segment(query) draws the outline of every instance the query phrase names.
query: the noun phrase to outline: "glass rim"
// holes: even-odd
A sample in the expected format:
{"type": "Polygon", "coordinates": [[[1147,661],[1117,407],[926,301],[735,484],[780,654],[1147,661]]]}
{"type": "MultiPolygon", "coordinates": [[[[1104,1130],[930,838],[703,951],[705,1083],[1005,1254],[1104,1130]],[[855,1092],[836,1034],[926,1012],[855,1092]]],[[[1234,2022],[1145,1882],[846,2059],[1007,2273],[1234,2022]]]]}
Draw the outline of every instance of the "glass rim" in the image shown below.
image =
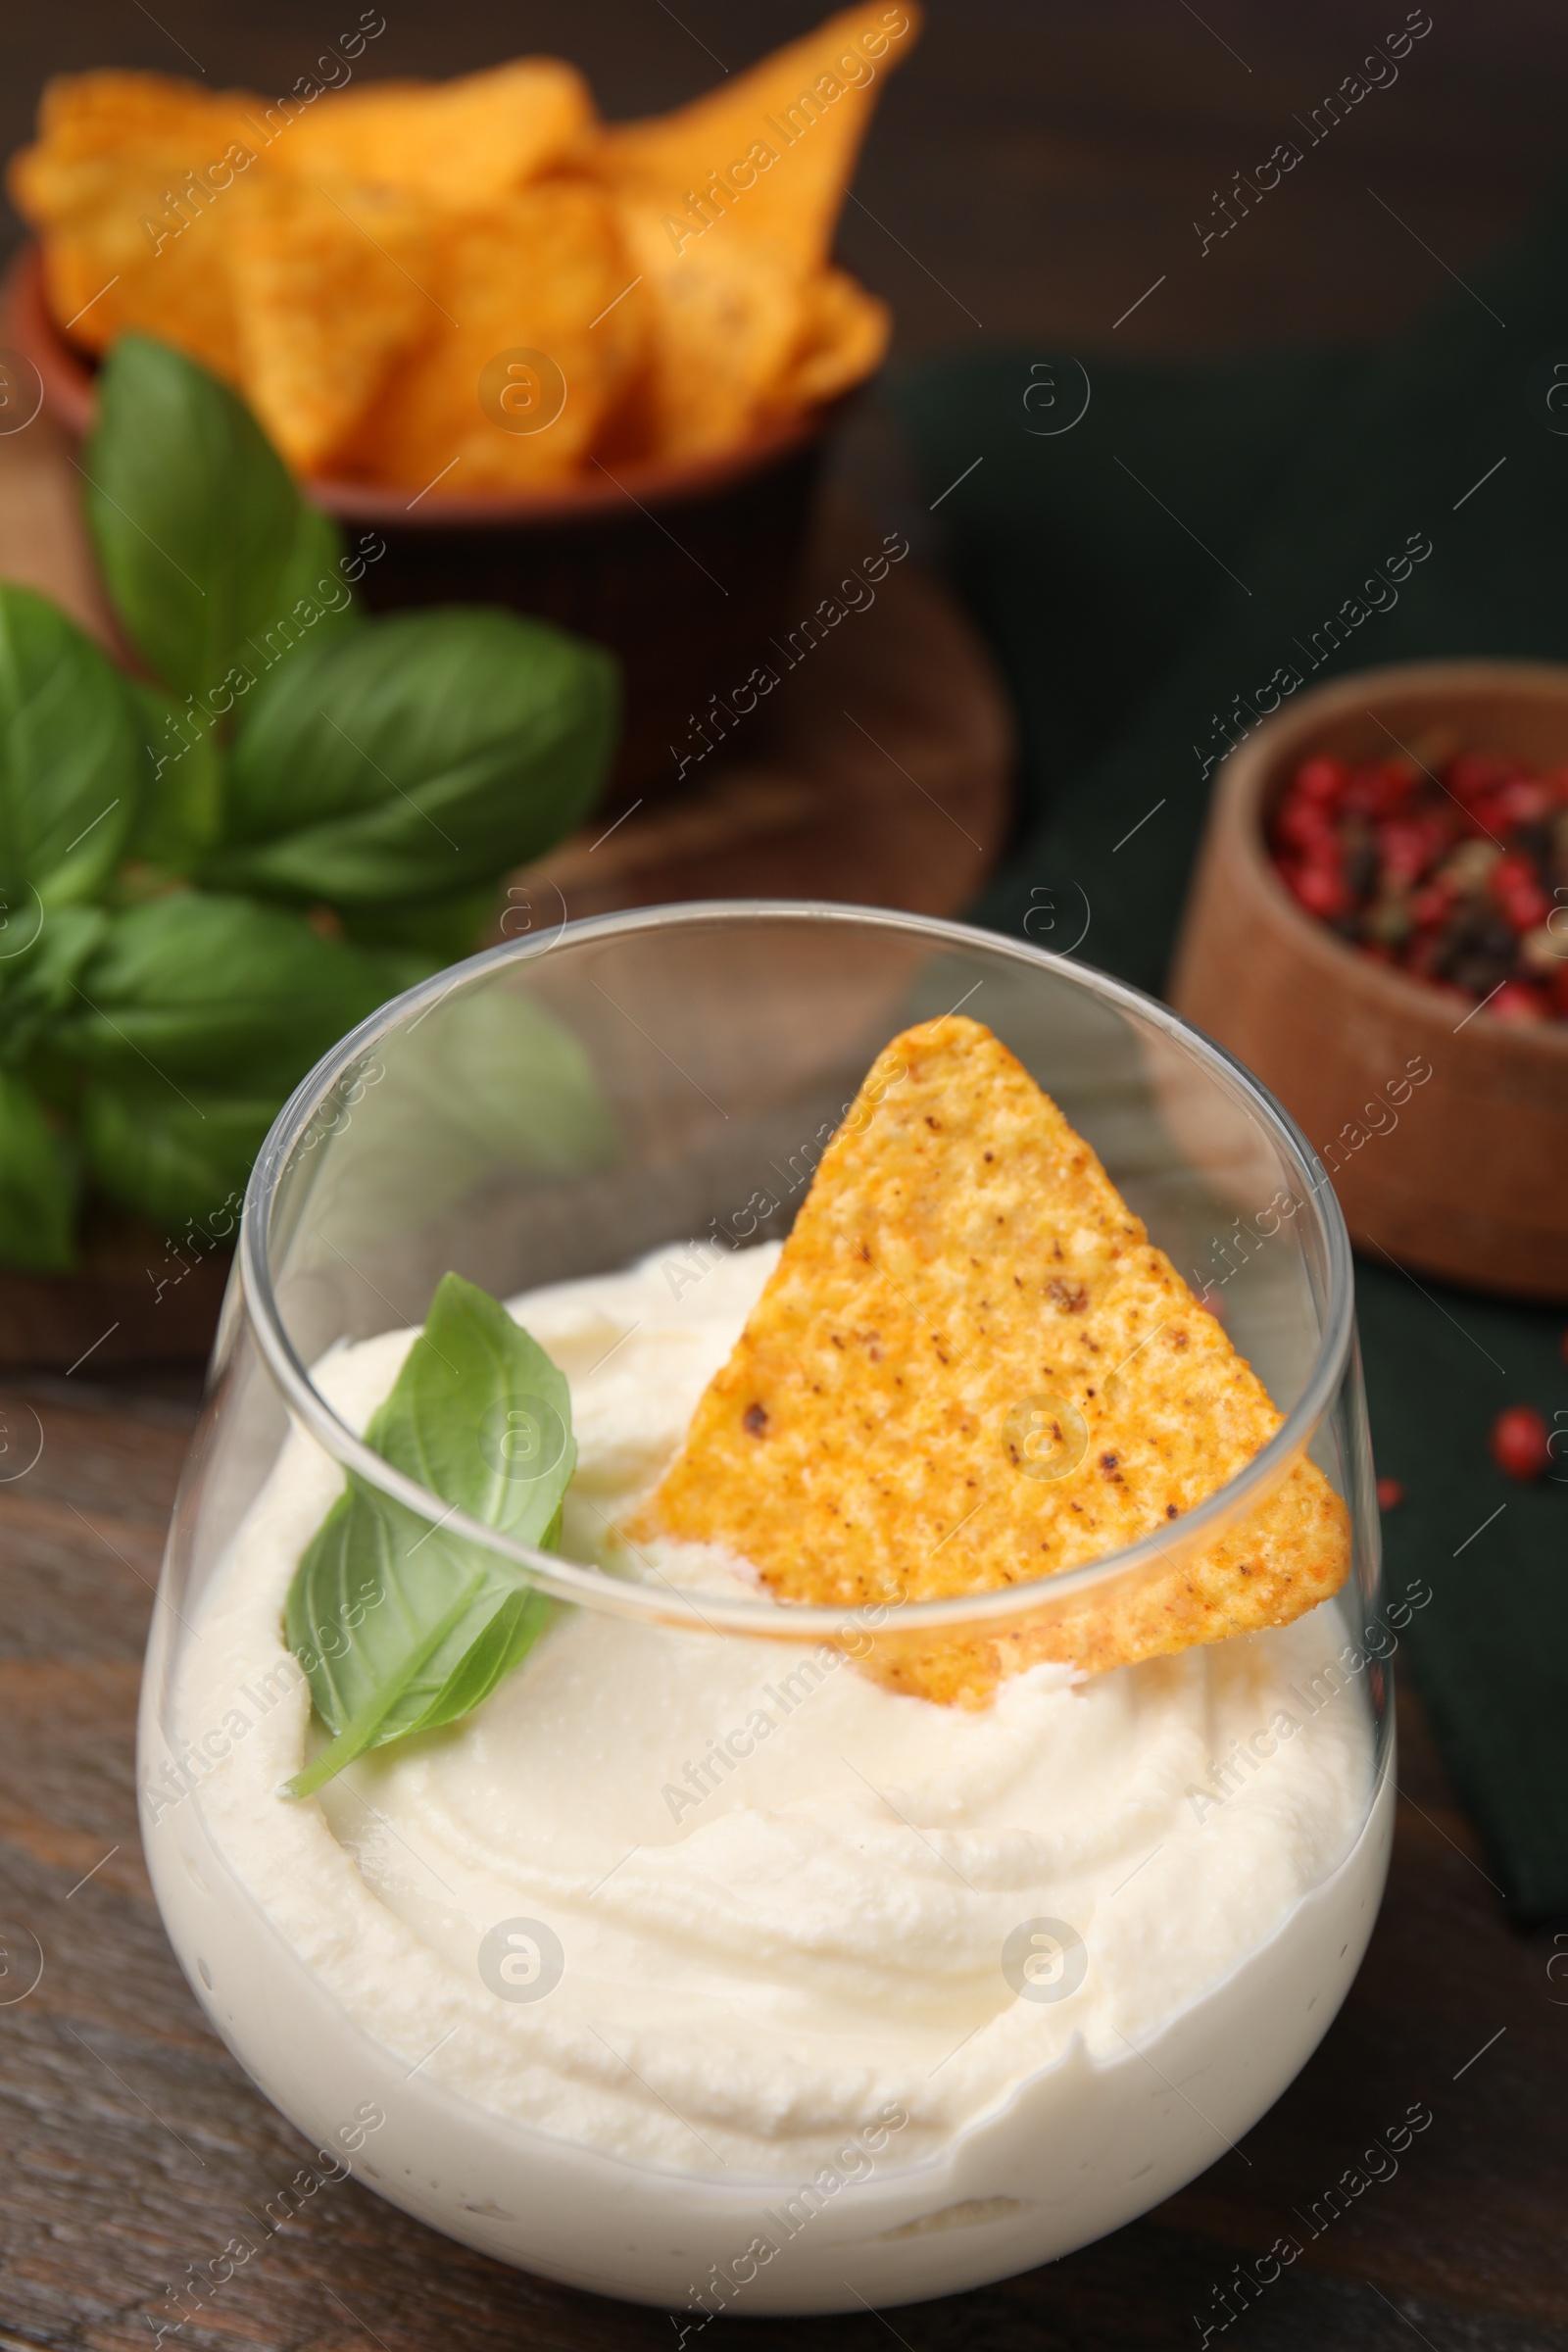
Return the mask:
{"type": "Polygon", "coordinates": [[[1326,1314],[1308,1377],[1272,1438],[1232,1477],[1181,1517],[1180,1554],[1194,1557],[1206,1531],[1222,1532],[1254,1495],[1260,1502],[1280,1482],[1327,1411],[1348,1361],[1353,1336],[1353,1268],[1344,1213],[1310,1144],[1281,1103],[1235,1056],[1161,1002],[1077,959],[964,923],[895,909],[825,901],[727,899],[666,904],[564,921],[548,940],[506,942],[436,973],[390,1000],[344,1036],[296,1087],[270,1129],[247,1184],[236,1261],[240,1289],[263,1360],[291,1414],[340,1466],[433,1525],[437,1523],[525,1572],[531,1585],[560,1601],[684,1630],[814,1643],[864,1632],[896,1615],[898,1633],[980,1630],[1078,1598],[1106,1584],[1179,1565],[1156,1533],[1071,1569],[985,1592],[933,1598],[835,1605],[745,1598],[638,1582],[538,1550],[469,1517],[394,1467],[353,1432],[316,1387],[282,1324],[269,1266],[270,1226],[278,1189],[310,1122],[346,1071],[368,1051],[450,995],[494,973],[539,960],[561,947],[680,928],[824,924],[879,929],[972,953],[978,951],[1057,976],[1165,1033],[1258,1116],[1319,1210],[1328,1263],[1326,1314]]]}

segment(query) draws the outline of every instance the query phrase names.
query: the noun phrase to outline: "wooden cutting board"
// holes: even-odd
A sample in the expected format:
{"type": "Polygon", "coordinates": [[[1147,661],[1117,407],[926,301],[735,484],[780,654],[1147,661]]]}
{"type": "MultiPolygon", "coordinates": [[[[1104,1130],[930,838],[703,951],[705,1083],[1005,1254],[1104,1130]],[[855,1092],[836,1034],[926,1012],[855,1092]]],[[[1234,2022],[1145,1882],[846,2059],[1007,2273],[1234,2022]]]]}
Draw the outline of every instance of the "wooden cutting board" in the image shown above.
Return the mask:
{"type": "MultiPolygon", "coordinates": [[[[862,513],[825,501],[795,604],[802,621],[828,601],[845,614],[813,642],[799,628],[780,650],[778,686],[706,750],[696,734],[672,753],[670,794],[604,806],[588,827],[514,877],[498,936],[534,936],[564,921],[639,906],[731,897],[820,898],[956,915],[974,897],[1004,844],[1014,748],[1008,710],[986,652],[945,588],[909,555],[891,564],[868,605],[862,569],[852,598],[834,599],[835,586],[883,548],[883,531],[862,513]]],[[[226,1234],[193,1226],[170,1235],[136,1219],[104,1216],[86,1234],[82,1271],[63,1278],[0,1273],[0,1363],[49,1367],[200,1359],[209,1347],[227,1270],[226,1234]]],[[[24,431],[0,438],[0,574],[45,591],[106,643],[114,636],[81,523],[77,474],[69,443],[45,412],[24,431]]]]}

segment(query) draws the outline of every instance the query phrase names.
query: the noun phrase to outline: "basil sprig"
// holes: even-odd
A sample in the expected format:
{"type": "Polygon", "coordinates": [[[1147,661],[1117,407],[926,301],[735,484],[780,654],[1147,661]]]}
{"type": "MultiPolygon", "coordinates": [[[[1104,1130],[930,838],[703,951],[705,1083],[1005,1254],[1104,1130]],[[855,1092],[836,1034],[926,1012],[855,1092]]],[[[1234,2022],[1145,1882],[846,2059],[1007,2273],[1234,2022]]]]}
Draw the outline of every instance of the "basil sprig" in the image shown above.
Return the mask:
{"type": "Polygon", "coordinates": [[[494,610],[449,607],[433,612],[391,615],[372,627],[300,650],[249,703],[229,762],[224,845],[209,855],[204,871],[213,882],[295,900],[323,899],[342,908],[453,896],[494,876],[494,841],[505,837],[513,861],[533,857],[585,815],[612,748],[613,703],[591,692],[584,650],[557,632],[494,610]]]}
{"type": "MultiPolygon", "coordinates": [[[[553,1608],[518,1568],[417,1515],[353,1474],[301,1559],[285,1604],[285,1638],[307,1674],[316,1712],[333,1738],[289,1786],[294,1796],[308,1796],[368,1749],[461,1719],[483,1701],[540,1637],[553,1608]]],[[[368,1425],[367,1444],[445,1502],[527,1544],[553,1550],[559,1542],[563,1498],[576,1463],[567,1382],[537,1343],[483,1290],[449,1272],[392,1391],[368,1425]]]]}
{"type": "MultiPolygon", "coordinates": [[[[342,1032],[411,982],[476,946],[497,906],[505,874],[580,823],[597,796],[614,744],[618,688],[611,657],[547,625],[497,611],[452,608],[368,619],[350,586],[384,550],[368,538],[351,557],[334,522],[308,505],[243,401],[190,358],[134,334],[117,342],[99,377],[97,422],[84,454],[86,514],[119,623],[156,679],[131,682],[67,615],[28,589],[0,583],[0,1263],[53,1271],[74,1263],[76,1203],[88,1188],[158,1220],[203,1219],[238,1186],[287,1091],[342,1032]]],[[[532,1104],[538,1131],[584,1129],[580,1073],[564,1100],[532,1104]]],[[[512,1026],[551,1024],[524,1007],[512,1026]]]]}
{"type": "MultiPolygon", "coordinates": [[[[305,633],[282,625],[301,618],[295,608],[326,578],[340,577],[341,537],[331,519],[302,501],[290,474],[245,402],[195,362],[161,343],[134,333],[119,339],[99,379],[97,420],[83,452],[87,515],[107,588],[130,637],[150,669],[176,693],[206,705],[220,694],[230,669],[252,649],[252,665],[271,630],[278,646],[305,633]]],[[[308,634],[361,623],[352,600],[323,597],[308,634]]]]}
{"type": "Polygon", "coordinates": [[[81,900],[99,891],[115,869],[139,813],[144,757],[132,690],[99,648],[46,599],[24,588],[8,585],[0,599],[0,886],[14,948],[50,907],[81,900]]]}

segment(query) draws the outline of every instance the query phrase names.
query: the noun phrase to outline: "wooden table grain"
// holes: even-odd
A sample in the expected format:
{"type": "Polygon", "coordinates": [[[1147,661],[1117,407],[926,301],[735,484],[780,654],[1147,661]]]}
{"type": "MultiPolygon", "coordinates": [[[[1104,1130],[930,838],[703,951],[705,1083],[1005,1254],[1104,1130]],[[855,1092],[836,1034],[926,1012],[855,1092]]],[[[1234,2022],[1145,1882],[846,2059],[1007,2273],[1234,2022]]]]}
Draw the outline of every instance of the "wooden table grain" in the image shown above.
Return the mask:
{"type": "MultiPolygon", "coordinates": [[[[188,2352],[676,2352],[669,2315],[591,2297],[514,2272],[432,2233],[350,2180],[326,2186],[270,2234],[264,2211],[313,2151],[254,2089],[208,2028],[173,1960],[153,1904],[137,1837],[132,1756],[138,1674],[166,1518],[197,1404],[195,1379],[87,1381],[81,1373],[0,1389],[0,2347],[69,2352],[146,2352],[162,2321],[188,2352]],[[235,2237],[254,2251],[204,2299],[188,2284],[235,2237]]],[[[1151,2216],[1058,2264],[966,2296],[837,2320],[723,2322],[714,2345],[867,2352],[899,2342],[909,2352],[1071,2352],[1197,2346],[1226,2283],[1289,2233],[1304,2252],[1213,2340],[1268,2352],[1563,2352],[1568,2336],[1563,2232],[1568,2196],[1568,1937],[1513,1933],[1438,1768],[1418,1705],[1399,1693],[1400,1799],[1392,1882],[1370,1951],[1345,2008],[1296,2084],[1237,2148],[1151,2216]],[[1416,2104],[1433,2114],[1390,2178],[1367,2186],[1326,2224],[1326,2193],[1416,2104]]]]}
{"type": "MultiPolygon", "coordinates": [[[[175,1965],[152,1905],[135,1829],[133,1733],[139,1665],[166,1518],[197,1403],[195,1378],[134,1372],[95,1378],[93,1367],[0,1385],[0,2352],[122,2352],[192,2310],[172,2341],[196,2352],[601,2352],[676,2346],[669,2316],[556,2288],[454,2246],[345,2180],[263,2241],[258,2217],[309,2152],[213,2038],[175,1965]],[[239,2233],[258,2250],[198,2313],[177,2284],[239,2233]]],[[[1406,14],[1331,0],[1308,12],[1260,1],[934,0],[925,46],[890,90],[847,217],[845,258],[897,305],[904,351],[997,336],[1051,349],[1190,351],[1333,333],[1367,336],[1408,318],[1521,217],[1559,170],[1568,24],[1543,0],[1433,9],[1433,31],[1235,237],[1203,254],[1191,223],[1406,14]]],[[[1400,1795],[1391,1887],[1362,1972],[1317,2055],[1242,2145],[1145,2220],[1055,2265],[971,2295],[841,2320],[724,2322],[714,2343],[829,2352],[1156,2352],[1200,2344],[1225,2286],[1288,2231],[1305,2251],[1209,2342],[1292,2352],[1568,2352],[1568,1935],[1514,1933],[1438,1765],[1417,1702],[1399,1689],[1400,1795]],[[1414,2102],[1434,2116],[1398,2166],[1315,2236],[1304,2217],[1414,2102]]],[[[387,3],[378,71],[451,73],[532,48],[568,50],[616,115],[671,104],[819,15],[815,1],[593,0],[568,12],[527,0],[450,0],[439,10],[387,3]]],[[[77,0],[69,10],[16,9],[0,28],[0,146],[23,137],[43,74],[112,62],[286,88],[335,24],[310,0],[241,11],[201,0],[77,0]]]]}

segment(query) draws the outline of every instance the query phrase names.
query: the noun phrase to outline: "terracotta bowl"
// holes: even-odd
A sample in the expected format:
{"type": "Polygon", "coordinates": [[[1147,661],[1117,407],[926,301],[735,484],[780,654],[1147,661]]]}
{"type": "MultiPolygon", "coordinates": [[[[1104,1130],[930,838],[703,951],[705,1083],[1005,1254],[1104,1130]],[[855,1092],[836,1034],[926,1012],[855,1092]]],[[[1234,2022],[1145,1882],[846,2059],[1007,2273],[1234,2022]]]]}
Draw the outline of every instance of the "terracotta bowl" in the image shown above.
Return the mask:
{"type": "Polygon", "coordinates": [[[1205,842],[1185,920],[1171,991],[1173,1004],[1257,1074],[1295,1116],[1330,1170],[1353,1239],[1366,1250],[1462,1283],[1530,1298],[1568,1300],[1568,1022],[1525,1026],[1499,1020],[1356,952],[1296,906],[1265,854],[1264,825],[1290,774],[1304,757],[1321,752],[1362,761],[1388,755],[1393,735],[1429,765],[1464,747],[1497,749],[1547,766],[1568,763],[1568,667],[1526,662],[1438,662],[1363,671],[1300,695],[1233,752],[1219,772],[1205,842]]]}
{"type": "MultiPolygon", "coordinates": [[[[844,403],[839,401],[754,439],[742,449],[696,461],[638,463],[547,492],[463,496],[313,478],[304,485],[313,501],[339,519],[351,541],[372,532],[386,545],[363,575],[366,600],[376,611],[447,602],[496,603],[548,618],[610,647],[622,662],[626,699],[622,745],[611,790],[653,792],[677,780],[675,747],[702,750],[688,723],[709,702],[742,684],[768,642],[802,618],[792,601],[827,427],[844,403]]],[[[39,253],[31,246],[20,255],[7,283],[0,338],[37,368],[48,409],[75,438],[86,432],[93,415],[95,363],[61,333],[46,305],[39,253]]]]}

